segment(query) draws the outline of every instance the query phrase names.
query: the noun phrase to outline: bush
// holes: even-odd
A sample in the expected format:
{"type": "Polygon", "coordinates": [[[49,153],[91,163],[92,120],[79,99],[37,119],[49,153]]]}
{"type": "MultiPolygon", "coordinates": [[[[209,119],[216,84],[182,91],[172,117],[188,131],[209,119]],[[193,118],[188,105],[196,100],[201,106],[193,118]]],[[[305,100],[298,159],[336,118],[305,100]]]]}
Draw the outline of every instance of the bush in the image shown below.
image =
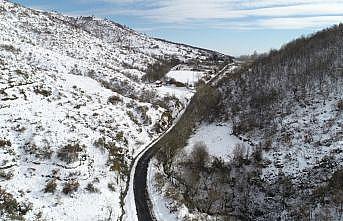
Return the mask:
{"type": "Polygon", "coordinates": [[[5,139],[0,139],[0,147],[9,146],[11,146],[11,142],[5,139]]]}
{"type": "Polygon", "coordinates": [[[84,147],[84,145],[80,145],[77,141],[76,143],[69,144],[65,146],[59,150],[57,155],[59,159],[65,162],[70,163],[75,162],[78,158],[80,152],[83,151],[84,147]]]}
{"type": "Polygon", "coordinates": [[[343,100],[339,100],[341,101],[338,101],[337,106],[338,110],[343,111],[343,100]]]}
{"type": "Polygon", "coordinates": [[[191,153],[191,161],[195,168],[200,169],[204,167],[209,158],[209,156],[206,144],[202,142],[198,142],[193,145],[193,149],[191,153]]]}
{"type": "Polygon", "coordinates": [[[252,154],[253,159],[255,162],[256,163],[261,162],[263,159],[263,153],[262,146],[260,143],[254,150],[252,154]]]}
{"type": "Polygon", "coordinates": [[[76,180],[71,180],[66,183],[65,184],[62,191],[63,191],[64,194],[69,194],[74,192],[78,190],[76,189],[78,189],[80,185],[78,181],[76,180]]]}
{"type": "Polygon", "coordinates": [[[88,183],[85,189],[89,192],[94,193],[98,193],[99,191],[100,190],[96,188],[93,183],[88,183]]]}
{"type": "Polygon", "coordinates": [[[162,60],[158,61],[153,64],[149,64],[146,73],[147,74],[143,76],[143,80],[151,81],[155,81],[160,79],[166,75],[170,70],[173,67],[180,63],[180,61],[176,58],[172,57],[170,58],[166,57],[168,58],[163,58],[162,60]]]}
{"type": "Polygon", "coordinates": [[[51,91],[40,87],[36,87],[35,86],[34,91],[36,94],[40,94],[44,96],[45,97],[47,97],[51,95],[52,93],[51,91]]]}
{"type": "Polygon", "coordinates": [[[121,131],[117,133],[115,137],[115,140],[118,142],[122,142],[127,145],[128,143],[127,139],[125,138],[124,133],[125,132],[121,131]]]}
{"type": "Polygon", "coordinates": [[[108,99],[108,103],[115,105],[119,103],[120,102],[122,102],[122,100],[119,96],[113,95],[114,96],[110,96],[108,99]]]}
{"type": "Polygon", "coordinates": [[[1,219],[4,218],[4,220],[6,216],[11,217],[15,217],[19,219],[21,215],[24,215],[19,210],[20,205],[19,204],[13,196],[12,194],[8,193],[3,189],[0,186],[0,213],[1,219]]]}
{"type": "Polygon", "coordinates": [[[44,192],[47,193],[54,193],[56,189],[57,186],[56,179],[50,179],[52,180],[48,181],[44,189],[44,192]]]}
{"type": "Polygon", "coordinates": [[[129,117],[131,121],[138,125],[140,125],[139,121],[138,120],[135,115],[134,115],[132,111],[127,111],[126,113],[129,117]]]}
{"type": "Polygon", "coordinates": [[[1,48],[8,51],[15,52],[19,52],[20,50],[21,49],[16,49],[13,45],[1,44],[0,47],[1,48]]]}
{"type": "Polygon", "coordinates": [[[241,166],[244,162],[244,156],[246,149],[244,145],[245,144],[236,144],[233,151],[233,160],[236,165],[241,166]]]}
{"type": "Polygon", "coordinates": [[[11,172],[6,172],[2,170],[0,170],[0,178],[7,180],[9,180],[15,175],[11,172]]]}
{"type": "Polygon", "coordinates": [[[137,114],[138,112],[142,120],[144,125],[149,125],[153,122],[152,121],[150,117],[147,113],[149,109],[147,106],[139,106],[136,108],[137,114]]]}
{"type": "Polygon", "coordinates": [[[115,192],[116,190],[116,185],[113,183],[108,183],[108,187],[111,191],[115,192]]]}
{"type": "Polygon", "coordinates": [[[335,171],[335,172],[329,181],[329,187],[334,190],[336,191],[337,190],[342,190],[343,182],[343,169],[339,170],[335,171]]]}
{"type": "Polygon", "coordinates": [[[156,91],[154,90],[143,89],[138,98],[139,101],[142,102],[146,102],[150,103],[159,97],[158,96],[158,95],[156,91]]]}

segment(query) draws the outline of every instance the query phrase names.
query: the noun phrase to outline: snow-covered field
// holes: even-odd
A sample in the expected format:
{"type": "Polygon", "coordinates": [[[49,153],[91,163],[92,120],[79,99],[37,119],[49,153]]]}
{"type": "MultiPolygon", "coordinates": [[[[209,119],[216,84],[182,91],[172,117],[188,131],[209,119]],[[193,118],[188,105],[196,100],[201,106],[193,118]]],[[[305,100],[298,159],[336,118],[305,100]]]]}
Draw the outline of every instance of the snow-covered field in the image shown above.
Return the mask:
{"type": "Polygon", "coordinates": [[[193,149],[194,144],[201,142],[207,146],[207,150],[210,156],[218,157],[226,161],[230,160],[232,157],[232,153],[234,149],[237,144],[243,144],[249,147],[249,145],[240,140],[240,139],[232,134],[232,126],[227,123],[215,124],[217,123],[209,124],[204,123],[197,128],[194,133],[187,142],[188,144],[184,148],[184,149],[188,155],[193,149]]]}
{"type": "Polygon", "coordinates": [[[203,77],[204,73],[199,71],[181,70],[171,70],[171,71],[167,73],[166,77],[174,79],[179,82],[189,85],[194,85],[203,77]]]}

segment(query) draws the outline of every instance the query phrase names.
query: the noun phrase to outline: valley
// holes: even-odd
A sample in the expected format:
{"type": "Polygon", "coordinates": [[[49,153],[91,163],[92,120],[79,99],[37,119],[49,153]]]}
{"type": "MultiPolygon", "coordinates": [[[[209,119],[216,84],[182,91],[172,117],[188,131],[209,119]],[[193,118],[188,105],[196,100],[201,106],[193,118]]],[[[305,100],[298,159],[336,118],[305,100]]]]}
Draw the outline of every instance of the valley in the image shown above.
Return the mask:
{"type": "Polygon", "coordinates": [[[326,220],[343,221],[343,24],[338,24],[291,41],[277,50],[235,58],[215,51],[151,37],[109,19],[102,19],[92,16],[72,16],[32,9],[6,0],[0,0],[0,220],[83,220],[151,221],[204,220],[326,220]]]}

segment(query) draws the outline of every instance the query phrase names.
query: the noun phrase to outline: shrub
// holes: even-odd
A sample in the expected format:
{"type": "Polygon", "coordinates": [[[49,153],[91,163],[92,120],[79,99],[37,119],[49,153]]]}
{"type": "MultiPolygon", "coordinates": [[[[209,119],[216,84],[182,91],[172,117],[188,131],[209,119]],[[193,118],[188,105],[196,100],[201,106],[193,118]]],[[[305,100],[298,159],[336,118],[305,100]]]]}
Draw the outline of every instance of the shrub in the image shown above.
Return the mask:
{"type": "Polygon", "coordinates": [[[13,195],[7,192],[3,189],[0,186],[0,209],[1,221],[3,217],[5,219],[6,216],[14,218],[15,216],[16,220],[19,220],[23,214],[24,216],[25,214],[27,211],[28,210],[22,211],[19,210],[20,206],[19,204],[13,196],[13,195]]]}
{"type": "Polygon", "coordinates": [[[75,162],[78,158],[80,152],[83,151],[84,147],[84,145],[80,145],[77,141],[76,143],[72,143],[65,146],[59,150],[57,155],[59,159],[65,162],[70,163],[75,162]]]}
{"type": "Polygon", "coordinates": [[[108,187],[111,191],[115,192],[116,190],[116,185],[113,183],[108,183],[108,187]]]}
{"type": "Polygon", "coordinates": [[[144,102],[151,102],[157,98],[158,98],[158,96],[157,92],[153,90],[143,89],[138,98],[139,101],[144,102]]]}
{"type": "Polygon", "coordinates": [[[0,139],[0,147],[9,146],[11,146],[11,142],[5,139],[0,139]]]}
{"type": "Polygon", "coordinates": [[[162,194],[162,190],[165,185],[165,182],[164,177],[161,173],[157,172],[154,177],[154,185],[159,192],[160,190],[162,194]]]}
{"type": "Polygon", "coordinates": [[[149,109],[147,106],[138,106],[136,109],[137,113],[139,113],[143,122],[144,125],[149,125],[153,122],[152,121],[150,117],[147,113],[149,109]]]}
{"type": "Polygon", "coordinates": [[[170,70],[173,67],[180,63],[180,62],[177,58],[173,57],[168,58],[168,57],[163,58],[163,59],[152,64],[149,64],[146,73],[147,74],[143,76],[143,80],[154,81],[158,80],[165,76],[170,70]]]}
{"type": "Polygon", "coordinates": [[[113,95],[112,97],[111,95],[108,99],[108,103],[110,103],[114,105],[119,104],[117,103],[122,102],[122,100],[119,96],[113,95]]]}
{"type": "Polygon", "coordinates": [[[94,141],[94,146],[98,148],[105,148],[106,142],[104,137],[102,137],[98,138],[98,139],[94,141]]]}
{"type": "Polygon", "coordinates": [[[51,95],[52,93],[51,91],[40,87],[36,87],[35,86],[34,91],[36,94],[40,94],[44,96],[45,97],[47,97],[51,95]]]}
{"type": "Polygon", "coordinates": [[[341,101],[338,101],[337,106],[338,110],[343,111],[343,100],[339,100],[341,101]]]}
{"type": "Polygon", "coordinates": [[[335,171],[335,172],[329,181],[329,186],[334,190],[343,190],[341,189],[343,185],[343,171],[342,169],[340,170],[335,171]]]}
{"type": "Polygon", "coordinates": [[[53,152],[52,151],[52,150],[45,148],[46,149],[42,149],[38,154],[37,152],[36,157],[40,158],[41,159],[50,159],[53,152]]]}
{"type": "Polygon", "coordinates": [[[140,125],[139,121],[138,120],[135,116],[132,111],[128,111],[126,112],[130,119],[130,120],[134,122],[135,124],[140,125]]]}
{"type": "Polygon", "coordinates": [[[94,193],[98,193],[99,191],[100,190],[96,188],[93,183],[88,183],[85,189],[89,192],[94,193]]]}
{"type": "Polygon", "coordinates": [[[69,194],[74,192],[78,190],[76,189],[78,189],[80,185],[78,181],[76,180],[71,180],[67,182],[66,182],[64,186],[62,191],[63,191],[64,194],[69,194]]]}
{"type": "Polygon", "coordinates": [[[50,179],[52,180],[48,181],[44,189],[44,192],[47,193],[54,193],[57,187],[56,179],[50,179]]]}
{"type": "Polygon", "coordinates": [[[128,142],[126,138],[124,137],[124,133],[125,132],[121,131],[117,133],[115,137],[115,140],[119,142],[125,142],[123,143],[128,144],[128,142]]]}
{"type": "Polygon", "coordinates": [[[15,52],[19,52],[20,50],[21,49],[16,49],[13,45],[1,44],[0,47],[1,48],[8,51],[15,52]]]}
{"type": "Polygon", "coordinates": [[[209,158],[209,154],[208,153],[206,144],[202,142],[198,142],[193,145],[193,149],[191,153],[191,160],[195,168],[200,169],[204,167],[206,162],[207,162],[209,158]]]}
{"type": "Polygon", "coordinates": [[[6,172],[2,170],[0,170],[0,178],[7,180],[9,180],[15,175],[11,172],[6,172]]]}
{"type": "Polygon", "coordinates": [[[262,161],[263,159],[263,153],[262,146],[260,143],[254,150],[252,154],[253,160],[257,163],[262,161]]]}
{"type": "Polygon", "coordinates": [[[239,166],[241,166],[244,162],[244,156],[246,149],[244,145],[245,144],[236,144],[233,151],[233,157],[234,163],[238,165],[239,166]]]}

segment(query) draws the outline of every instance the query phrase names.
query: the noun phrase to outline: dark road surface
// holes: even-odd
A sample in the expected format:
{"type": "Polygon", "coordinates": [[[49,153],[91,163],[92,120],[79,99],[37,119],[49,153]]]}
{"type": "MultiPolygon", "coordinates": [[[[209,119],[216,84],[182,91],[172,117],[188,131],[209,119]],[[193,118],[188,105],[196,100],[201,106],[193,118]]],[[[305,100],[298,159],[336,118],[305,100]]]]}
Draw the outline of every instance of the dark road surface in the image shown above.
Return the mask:
{"type": "Polygon", "coordinates": [[[152,146],[149,150],[145,152],[138,162],[135,170],[133,186],[134,192],[137,215],[139,221],[154,221],[156,220],[151,213],[149,208],[150,200],[147,190],[147,170],[150,159],[152,158],[157,151],[157,148],[153,148],[156,146],[152,146]]]}
{"type": "MultiPolygon", "coordinates": [[[[151,202],[147,190],[147,171],[149,163],[152,157],[157,153],[158,149],[158,145],[154,145],[172,129],[179,120],[181,116],[179,116],[173,126],[172,126],[157,139],[152,143],[150,148],[140,157],[135,168],[135,171],[133,183],[133,188],[136,207],[138,221],[156,221],[156,219],[152,213],[151,208],[151,202]]],[[[222,69],[212,80],[207,83],[212,84],[214,80],[216,80],[226,69],[228,65],[222,69]]],[[[178,115],[181,115],[184,113],[182,113],[178,115]]]]}

